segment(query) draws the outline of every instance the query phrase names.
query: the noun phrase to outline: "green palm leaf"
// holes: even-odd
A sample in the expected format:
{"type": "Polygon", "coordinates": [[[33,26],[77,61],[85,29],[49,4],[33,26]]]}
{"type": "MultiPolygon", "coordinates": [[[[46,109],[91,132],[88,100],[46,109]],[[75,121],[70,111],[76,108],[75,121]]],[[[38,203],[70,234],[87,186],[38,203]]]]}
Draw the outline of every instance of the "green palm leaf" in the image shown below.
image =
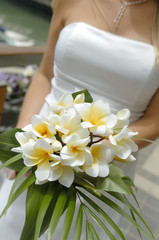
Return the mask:
{"type": "Polygon", "coordinates": [[[21,236],[20,240],[33,240],[34,238],[35,225],[37,218],[38,213],[41,205],[41,203],[47,190],[48,185],[46,184],[41,185],[37,185],[34,183],[28,187],[28,189],[26,201],[26,212],[25,223],[21,236]]]}
{"type": "Polygon", "coordinates": [[[78,191],[79,193],[88,203],[89,204],[93,207],[94,211],[95,209],[97,213],[98,211],[98,215],[99,214],[108,222],[111,227],[115,230],[122,240],[125,240],[125,238],[123,234],[116,224],[115,223],[106,213],[107,212],[105,212],[93,201],[87,196],[82,192],[80,191],[78,191]]]}
{"type": "Polygon", "coordinates": [[[54,210],[51,218],[49,227],[47,236],[47,240],[50,240],[51,236],[52,237],[57,225],[62,214],[64,210],[68,195],[69,195],[69,189],[66,188],[62,186],[59,186],[60,190],[60,192],[56,202],[54,210]]]}
{"type": "MultiPolygon", "coordinates": [[[[0,160],[3,164],[4,163],[9,159],[17,155],[18,154],[10,150],[14,147],[18,147],[19,145],[19,144],[15,137],[15,133],[18,132],[22,132],[22,130],[18,128],[14,128],[0,134],[0,160]]],[[[16,171],[20,171],[24,166],[23,161],[19,161],[18,163],[16,162],[9,165],[9,168],[16,171]]]]}
{"type": "Polygon", "coordinates": [[[86,234],[88,231],[88,238],[89,236],[88,240],[92,239],[95,240],[100,240],[99,236],[98,236],[96,231],[93,225],[88,219],[87,217],[86,224],[86,234]]]}
{"type": "Polygon", "coordinates": [[[82,203],[79,208],[76,220],[75,228],[74,237],[73,239],[75,240],[79,240],[81,235],[82,228],[83,214],[83,208],[82,203]]]}
{"type": "Polygon", "coordinates": [[[50,224],[50,223],[54,209],[55,205],[56,205],[57,199],[60,193],[60,185],[57,180],[54,184],[53,182],[54,187],[53,185],[53,193],[52,191],[53,196],[52,200],[48,208],[43,221],[40,232],[40,236],[47,230],[50,224]]]}
{"type": "Polygon", "coordinates": [[[67,240],[67,239],[69,232],[72,221],[74,214],[76,203],[76,193],[74,189],[72,187],[72,191],[70,193],[70,197],[69,195],[67,202],[68,200],[68,205],[66,214],[63,227],[61,236],[61,240],[67,240]]]}
{"type": "Polygon", "coordinates": [[[3,211],[0,216],[0,218],[6,213],[8,209],[15,200],[28,188],[29,188],[29,186],[35,182],[35,177],[32,173],[25,181],[21,183],[21,184],[14,193],[13,195],[12,193],[12,195],[3,211]]]}
{"type": "Polygon", "coordinates": [[[41,229],[45,215],[54,196],[55,189],[54,185],[56,184],[52,183],[47,184],[49,185],[47,190],[41,202],[41,203],[38,213],[36,221],[35,229],[34,240],[38,240],[38,238],[40,234],[41,229]]]}
{"type": "MultiPolygon", "coordinates": [[[[22,154],[18,154],[12,157],[6,161],[0,166],[0,170],[2,170],[4,168],[9,166],[10,169],[12,165],[13,166],[12,164],[20,160],[21,158],[22,160],[22,154]]],[[[25,166],[24,164],[23,166],[25,166]]],[[[19,165],[19,162],[18,163],[19,165]]]]}
{"type": "Polygon", "coordinates": [[[13,184],[9,195],[7,204],[3,212],[2,217],[3,215],[7,210],[12,203],[12,200],[14,196],[13,195],[16,188],[20,180],[24,175],[30,168],[28,167],[24,167],[19,173],[16,178],[13,184]]]}
{"type": "Polygon", "coordinates": [[[120,207],[114,202],[105,196],[106,195],[101,194],[101,196],[95,195],[93,191],[92,193],[91,191],[87,189],[87,191],[88,191],[92,194],[97,198],[99,199],[107,205],[109,206],[116,211],[125,218],[133,224],[136,228],[142,232],[151,239],[155,240],[154,236],[149,235],[138,223],[133,220],[135,219],[132,219],[130,215],[120,207]]]}
{"type": "Polygon", "coordinates": [[[89,207],[84,204],[83,204],[85,208],[85,209],[91,216],[100,227],[104,230],[107,235],[108,237],[109,235],[110,240],[117,240],[115,238],[109,230],[103,223],[94,213],[89,207]]]}
{"type": "MultiPolygon", "coordinates": [[[[132,210],[132,213],[135,213],[141,221],[146,227],[150,233],[152,237],[152,239],[156,239],[155,238],[150,228],[144,219],[141,215],[136,209],[128,200],[126,197],[126,196],[116,193],[109,192],[110,195],[117,199],[130,209],[131,212],[132,210]]],[[[136,200],[134,193],[133,195],[136,201],[137,205],[139,208],[140,209],[139,203],[137,202],[137,198],[136,200]]]]}

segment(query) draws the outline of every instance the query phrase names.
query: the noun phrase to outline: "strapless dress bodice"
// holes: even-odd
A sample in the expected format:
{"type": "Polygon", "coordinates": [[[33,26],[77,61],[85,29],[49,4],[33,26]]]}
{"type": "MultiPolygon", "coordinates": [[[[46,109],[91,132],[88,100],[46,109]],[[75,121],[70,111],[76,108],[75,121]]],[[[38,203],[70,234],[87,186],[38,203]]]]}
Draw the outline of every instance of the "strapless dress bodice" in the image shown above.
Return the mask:
{"type": "Polygon", "coordinates": [[[131,121],[134,121],[142,116],[150,100],[159,86],[159,71],[155,63],[155,54],[154,47],[149,44],[119,36],[102,30],[83,22],[75,22],[64,27],[60,33],[55,49],[54,64],[54,77],[52,80],[52,93],[48,96],[57,100],[65,92],[74,92],[83,89],[88,89],[95,100],[101,98],[109,103],[113,112],[115,112],[125,107],[131,111],[131,121]]]}

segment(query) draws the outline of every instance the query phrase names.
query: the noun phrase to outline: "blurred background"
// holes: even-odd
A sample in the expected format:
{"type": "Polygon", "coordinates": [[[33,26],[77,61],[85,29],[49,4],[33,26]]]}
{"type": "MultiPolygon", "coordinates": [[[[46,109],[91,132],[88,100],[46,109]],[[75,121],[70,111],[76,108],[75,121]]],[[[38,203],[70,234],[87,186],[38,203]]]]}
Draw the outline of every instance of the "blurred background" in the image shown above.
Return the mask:
{"type": "MultiPolygon", "coordinates": [[[[15,127],[23,99],[29,85],[33,77],[37,70],[42,57],[47,39],[50,21],[52,15],[51,0],[0,0],[0,133],[12,127],[15,127]]],[[[138,189],[137,197],[141,206],[144,215],[149,222],[153,231],[156,235],[156,239],[159,240],[159,145],[157,140],[155,143],[141,151],[140,151],[137,165],[135,182],[138,189]]],[[[126,240],[138,240],[140,239],[137,231],[126,221],[121,221],[121,227],[126,235],[126,240]]],[[[144,236],[142,236],[144,240],[148,239],[144,236]]]]}
{"type": "Polygon", "coordinates": [[[0,132],[1,132],[15,126],[24,95],[37,69],[44,51],[48,33],[50,21],[52,15],[51,0],[0,0],[0,132]]]}

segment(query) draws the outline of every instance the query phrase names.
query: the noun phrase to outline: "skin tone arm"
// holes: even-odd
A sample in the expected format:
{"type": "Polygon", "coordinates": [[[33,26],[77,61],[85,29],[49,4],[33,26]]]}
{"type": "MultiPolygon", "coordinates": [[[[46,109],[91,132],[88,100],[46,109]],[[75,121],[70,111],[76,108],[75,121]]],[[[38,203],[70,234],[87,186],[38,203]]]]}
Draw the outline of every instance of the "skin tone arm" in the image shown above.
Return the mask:
{"type": "MultiPolygon", "coordinates": [[[[147,139],[152,140],[156,140],[159,136],[159,113],[158,109],[159,103],[159,89],[158,89],[152,99],[146,111],[145,112],[144,116],[140,119],[136,121],[130,125],[131,130],[136,131],[138,131],[138,137],[147,139]]],[[[145,147],[151,143],[137,139],[135,141],[139,148],[140,149],[145,147]]]]}

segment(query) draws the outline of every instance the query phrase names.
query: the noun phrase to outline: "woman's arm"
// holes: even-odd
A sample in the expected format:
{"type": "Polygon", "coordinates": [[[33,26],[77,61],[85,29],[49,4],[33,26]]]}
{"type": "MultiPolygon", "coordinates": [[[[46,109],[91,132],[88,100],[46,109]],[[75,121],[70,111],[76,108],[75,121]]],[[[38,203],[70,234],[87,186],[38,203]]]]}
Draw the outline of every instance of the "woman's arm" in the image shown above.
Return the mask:
{"type": "MultiPolygon", "coordinates": [[[[152,140],[156,140],[159,136],[159,89],[158,89],[152,99],[146,111],[145,112],[144,116],[140,119],[136,121],[130,125],[131,130],[136,131],[138,131],[138,137],[147,139],[152,140]]],[[[140,140],[139,139],[135,139],[136,144],[139,146],[139,150],[140,149],[150,144],[149,142],[140,140]]]]}

